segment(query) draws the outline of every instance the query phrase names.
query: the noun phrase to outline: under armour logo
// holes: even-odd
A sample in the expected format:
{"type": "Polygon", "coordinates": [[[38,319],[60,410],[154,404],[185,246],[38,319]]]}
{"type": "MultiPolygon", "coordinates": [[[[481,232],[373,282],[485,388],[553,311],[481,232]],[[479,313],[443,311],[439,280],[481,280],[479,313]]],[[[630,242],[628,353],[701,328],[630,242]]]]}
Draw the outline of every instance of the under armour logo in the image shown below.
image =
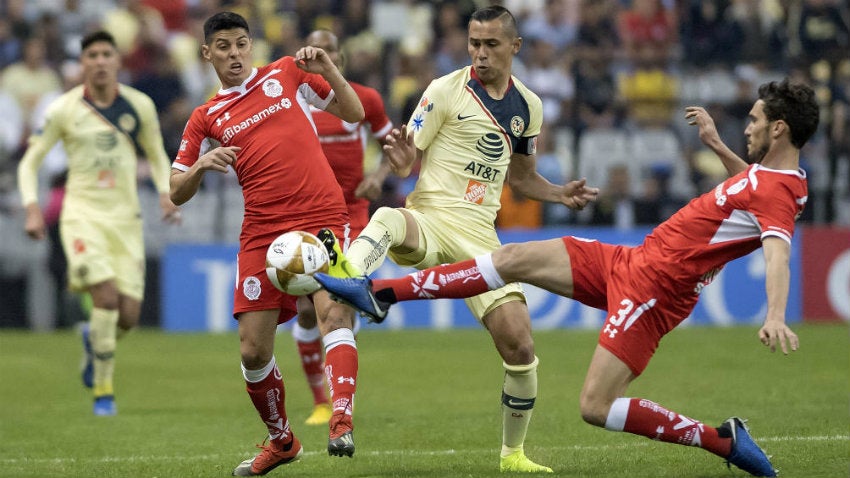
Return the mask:
{"type": "Polygon", "coordinates": [[[337,383],[342,384],[347,382],[351,385],[353,386],[355,385],[355,381],[354,377],[345,377],[341,376],[337,378],[337,383]]]}
{"type": "Polygon", "coordinates": [[[612,327],[611,324],[606,324],[605,329],[604,327],[603,333],[605,333],[609,334],[609,338],[614,338],[618,331],[617,329],[612,327]]]}
{"type": "Polygon", "coordinates": [[[225,112],[223,118],[223,120],[221,117],[217,119],[216,120],[216,124],[217,126],[221,126],[221,125],[224,121],[228,121],[230,118],[229,112],[225,112]]]}

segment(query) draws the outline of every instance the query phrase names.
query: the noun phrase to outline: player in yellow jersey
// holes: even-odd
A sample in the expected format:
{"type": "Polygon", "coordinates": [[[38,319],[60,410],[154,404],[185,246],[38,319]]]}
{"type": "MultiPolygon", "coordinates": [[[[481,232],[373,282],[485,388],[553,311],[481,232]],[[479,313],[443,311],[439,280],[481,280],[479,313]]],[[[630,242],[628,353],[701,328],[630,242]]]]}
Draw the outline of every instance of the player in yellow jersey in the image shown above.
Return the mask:
{"type": "Polygon", "coordinates": [[[159,195],[163,218],[166,222],[180,222],[180,211],[169,199],[170,162],[164,148],[156,109],[151,99],[141,92],[117,82],[121,61],[113,36],[99,30],[82,38],[80,61],[83,69],[84,83],[66,92],[50,105],[42,128],[33,134],[18,169],[18,182],[26,215],[25,230],[31,238],[39,240],[45,237],[45,223],[38,201],[37,172],[46,154],[56,142],[62,141],[68,160],[68,175],[60,222],[60,236],[68,264],[68,277],[70,289],[88,292],[92,300],[92,309],[83,334],[90,365],[83,372],[83,382],[94,392],[94,414],[107,416],[116,414],[113,387],[114,356],[117,338],[138,324],[143,296],[145,262],[141,215],[137,189],[137,161],[140,153],[151,163],[151,174],[159,195]]]}
{"type": "MultiPolygon", "coordinates": [[[[414,190],[408,197],[405,209],[379,208],[346,254],[347,260],[367,275],[375,270],[388,254],[397,264],[422,269],[444,263],[467,259],[496,250],[500,245],[494,224],[503,184],[507,180],[513,190],[535,200],[560,203],[579,210],[599,192],[584,186],[583,180],[566,185],[553,185],[536,172],[535,146],[542,122],[542,101],[511,74],[512,59],[520,50],[522,40],[518,35],[515,18],[504,7],[492,6],[475,11],[469,23],[468,50],[473,64],[433,81],[425,91],[407,126],[390,134],[384,150],[395,172],[403,177],[409,174],[415,160],[421,160],[421,171],[414,190]]],[[[537,359],[534,350],[529,313],[520,284],[509,285],[467,300],[468,307],[490,333],[505,369],[502,398],[503,432],[500,469],[505,472],[553,472],[550,468],[535,463],[525,456],[523,445],[537,394],[537,359]]]]}

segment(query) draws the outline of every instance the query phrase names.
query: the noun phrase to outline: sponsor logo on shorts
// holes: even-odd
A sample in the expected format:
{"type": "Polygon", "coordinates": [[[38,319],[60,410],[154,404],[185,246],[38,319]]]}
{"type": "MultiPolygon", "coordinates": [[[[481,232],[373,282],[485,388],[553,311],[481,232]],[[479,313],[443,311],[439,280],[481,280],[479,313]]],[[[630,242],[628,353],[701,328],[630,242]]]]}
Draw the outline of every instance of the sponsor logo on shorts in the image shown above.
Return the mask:
{"type": "Polygon", "coordinates": [[[243,293],[247,299],[254,301],[258,299],[261,293],[261,285],[260,280],[253,276],[248,276],[243,282],[243,293]]]}

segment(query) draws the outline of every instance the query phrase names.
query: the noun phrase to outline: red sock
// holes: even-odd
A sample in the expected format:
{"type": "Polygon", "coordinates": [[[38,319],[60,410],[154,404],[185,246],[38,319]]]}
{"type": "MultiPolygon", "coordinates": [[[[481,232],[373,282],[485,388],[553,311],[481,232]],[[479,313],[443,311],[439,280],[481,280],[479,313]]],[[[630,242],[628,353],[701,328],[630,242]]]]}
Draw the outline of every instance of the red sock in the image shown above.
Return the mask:
{"type": "Polygon", "coordinates": [[[464,298],[474,296],[490,290],[477,265],[475,259],[471,259],[457,263],[441,265],[415,272],[403,277],[394,279],[374,279],[373,284],[373,289],[381,300],[386,300],[379,292],[383,289],[391,289],[395,298],[395,302],[422,299],[453,298],[464,298]]]}
{"type": "Polygon", "coordinates": [[[654,440],[691,446],[700,447],[722,457],[727,457],[731,451],[731,438],[722,438],[718,436],[717,429],[674,412],[670,411],[651,401],[638,398],[632,398],[629,403],[628,410],[623,431],[647,437],[654,440]]]}
{"type": "Polygon", "coordinates": [[[333,345],[331,349],[326,351],[325,372],[331,397],[334,414],[341,413],[350,416],[352,412],[353,400],[356,389],[356,379],[358,368],[358,352],[352,341],[351,345],[347,343],[333,345]]]}
{"type": "Polygon", "coordinates": [[[328,403],[328,399],[324,379],[323,364],[322,359],[323,347],[320,338],[315,340],[306,342],[296,340],[296,343],[305,375],[314,397],[314,404],[319,404],[328,403]]]}
{"type": "Polygon", "coordinates": [[[268,428],[270,441],[278,445],[282,445],[290,441],[290,427],[285,410],[285,389],[279,369],[275,365],[272,372],[259,382],[250,382],[246,380],[247,391],[253,403],[261,418],[268,428]]]}

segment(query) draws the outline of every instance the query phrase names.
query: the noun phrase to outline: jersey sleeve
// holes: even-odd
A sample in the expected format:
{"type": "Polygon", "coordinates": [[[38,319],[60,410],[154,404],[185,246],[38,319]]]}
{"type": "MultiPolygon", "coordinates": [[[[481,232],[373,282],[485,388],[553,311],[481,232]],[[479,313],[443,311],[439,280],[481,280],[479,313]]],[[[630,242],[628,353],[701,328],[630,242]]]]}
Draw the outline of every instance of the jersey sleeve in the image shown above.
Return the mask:
{"type": "Polygon", "coordinates": [[[191,115],[184,129],[177,155],[173,164],[172,168],[184,171],[188,170],[198,159],[207,136],[205,125],[205,114],[202,108],[196,108],[191,115]]]}
{"type": "Polygon", "coordinates": [[[38,171],[46,155],[61,137],[63,120],[62,119],[62,107],[65,97],[61,97],[50,106],[46,113],[44,122],[40,129],[33,133],[28,140],[28,146],[25,153],[18,166],[17,173],[22,205],[26,206],[38,202],[38,171]]]}
{"type": "Polygon", "coordinates": [[[374,138],[383,139],[391,130],[393,125],[386,113],[383,101],[379,93],[373,89],[364,89],[360,98],[365,111],[365,116],[364,120],[370,125],[370,131],[374,138]]]}
{"type": "Polygon", "coordinates": [[[522,136],[518,141],[515,153],[527,155],[536,155],[537,138],[541,131],[543,120],[542,100],[535,94],[526,88],[522,88],[528,105],[529,111],[529,124],[522,136]]]}
{"type": "Polygon", "coordinates": [[[798,204],[797,196],[788,183],[780,181],[769,183],[765,181],[756,188],[750,200],[750,211],[755,217],[761,227],[761,239],[772,236],[781,238],[790,243],[794,232],[796,216],[802,211],[802,205],[798,204]]]}
{"type": "Polygon", "coordinates": [[[298,72],[301,76],[299,82],[299,91],[309,104],[324,111],[335,95],[330,85],[321,75],[312,73],[306,72],[298,68],[293,57],[285,57],[278,60],[283,64],[287,62],[291,63],[291,71],[298,72]]]}
{"type": "Polygon", "coordinates": [[[432,81],[421,98],[408,123],[408,130],[415,134],[414,139],[415,146],[421,150],[426,150],[437,135],[450,112],[451,105],[448,97],[445,93],[445,88],[441,88],[442,82],[432,81]]]}
{"type": "Polygon", "coordinates": [[[139,96],[137,100],[137,110],[140,115],[140,127],[139,142],[151,167],[151,177],[159,193],[169,193],[169,187],[170,161],[164,148],[160,125],[154,104],[148,96],[139,96]]]}

